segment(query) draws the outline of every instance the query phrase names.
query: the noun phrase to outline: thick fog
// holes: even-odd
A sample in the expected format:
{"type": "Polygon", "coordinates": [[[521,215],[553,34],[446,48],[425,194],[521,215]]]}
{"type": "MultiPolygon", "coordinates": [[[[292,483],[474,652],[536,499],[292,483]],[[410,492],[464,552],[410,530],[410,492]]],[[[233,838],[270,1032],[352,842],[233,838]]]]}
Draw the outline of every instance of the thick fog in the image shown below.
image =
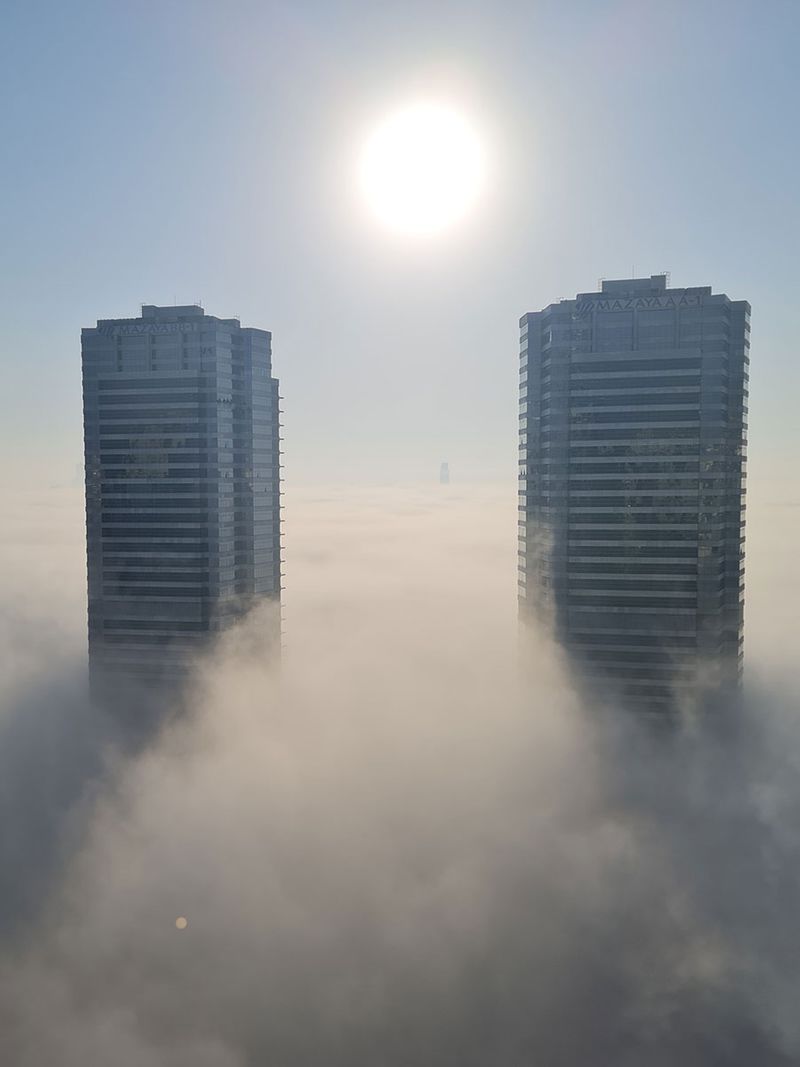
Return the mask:
{"type": "Polygon", "coordinates": [[[796,588],[784,572],[797,512],[764,499],[751,532],[746,699],[724,724],[687,718],[665,732],[579,700],[557,652],[542,633],[519,638],[516,617],[514,490],[451,487],[307,491],[289,499],[284,652],[280,672],[269,666],[255,616],[199,668],[189,714],[174,721],[143,752],[124,754],[111,711],[91,712],[85,699],[84,568],[80,490],[16,500],[4,532],[2,660],[4,700],[0,721],[0,1062],[19,1067],[515,1067],[795,1064],[800,1056],[797,901],[800,897],[800,729],[797,718],[798,669],[789,626],[796,588]]]}

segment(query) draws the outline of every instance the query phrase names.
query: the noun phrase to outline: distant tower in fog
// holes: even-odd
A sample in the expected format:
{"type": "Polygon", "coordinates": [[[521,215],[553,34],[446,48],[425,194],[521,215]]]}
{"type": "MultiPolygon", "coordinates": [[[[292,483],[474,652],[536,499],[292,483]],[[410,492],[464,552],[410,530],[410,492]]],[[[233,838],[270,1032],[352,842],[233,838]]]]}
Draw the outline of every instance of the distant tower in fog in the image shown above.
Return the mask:
{"type": "Polygon", "coordinates": [[[439,478],[440,484],[447,485],[450,481],[449,465],[446,461],[442,463],[440,469],[440,476],[439,478]]]}
{"type": "Polygon", "coordinates": [[[265,330],[242,328],[238,320],[208,316],[200,306],[144,307],[139,318],[102,320],[82,332],[88,579],[89,661],[93,691],[112,700],[136,682],[139,693],[182,681],[195,656],[257,603],[275,600],[273,646],[279,650],[280,548],[279,386],[271,371],[271,335],[265,330]]]}
{"type": "Polygon", "coordinates": [[[601,292],[584,293],[522,317],[520,387],[520,613],[545,618],[595,692],[604,692],[625,704],[651,710],[668,709],[698,694],[698,679],[707,664],[721,670],[721,681],[735,688],[741,673],[744,581],[744,491],[750,306],[704,287],[670,289],[665,275],[603,282],[601,292]]]}

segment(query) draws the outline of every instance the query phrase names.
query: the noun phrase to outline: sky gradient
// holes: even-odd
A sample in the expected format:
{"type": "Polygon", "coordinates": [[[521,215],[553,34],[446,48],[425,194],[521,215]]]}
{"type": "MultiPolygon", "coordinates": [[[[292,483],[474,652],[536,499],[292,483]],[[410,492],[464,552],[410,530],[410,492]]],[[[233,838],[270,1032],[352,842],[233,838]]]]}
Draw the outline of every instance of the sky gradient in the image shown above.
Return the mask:
{"type": "Polygon", "coordinates": [[[285,396],[286,478],[305,482],[436,480],[440,462],[448,459],[454,480],[514,480],[518,316],[595,285],[598,279],[670,271],[673,285],[709,285],[753,304],[750,477],[765,481],[793,473],[787,457],[798,446],[794,415],[797,378],[794,282],[800,223],[797,206],[800,153],[793,127],[800,99],[796,62],[800,6],[787,0],[647,3],[313,3],[34,3],[5,4],[0,59],[3,145],[0,259],[4,321],[1,483],[70,484],[82,457],[79,330],[101,317],[137,315],[139,303],[202,302],[207,312],[273,331],[274,363],[285,396]],[[419,98],[436,98],[464,111],[485,141],[491,167],[485,195],[471,218],[433,239],[402,239],[379,228],[357,196],[356,157],[364,138],[387,111],[419,98]]]}

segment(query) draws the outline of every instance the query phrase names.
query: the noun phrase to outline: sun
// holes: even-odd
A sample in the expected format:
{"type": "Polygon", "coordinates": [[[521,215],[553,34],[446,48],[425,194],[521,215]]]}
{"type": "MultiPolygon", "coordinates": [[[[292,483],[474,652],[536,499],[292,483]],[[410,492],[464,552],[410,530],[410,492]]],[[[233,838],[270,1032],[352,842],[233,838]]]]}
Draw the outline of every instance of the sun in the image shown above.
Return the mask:
{"type": "Polygon", "coordinates": [[[464,217],[477,200],[484,184],[485,172],[484,152],[480,140],[464,117],[456,111],[444,105],[422,102],[407,107],[387,117],[368,138],[361,153],[359,170],[360,188],[372,212],[387,227],[411,236],[430,236],[446,229],[464,217]]]}

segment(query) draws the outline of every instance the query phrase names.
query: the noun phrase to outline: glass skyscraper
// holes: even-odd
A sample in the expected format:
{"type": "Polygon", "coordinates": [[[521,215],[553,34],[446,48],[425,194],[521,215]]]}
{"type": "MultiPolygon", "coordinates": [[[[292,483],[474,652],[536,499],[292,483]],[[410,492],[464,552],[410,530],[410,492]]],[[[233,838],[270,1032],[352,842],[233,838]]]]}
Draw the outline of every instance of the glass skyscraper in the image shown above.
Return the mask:
{"type": "Polygon", "coordinates": [[[737,687],[741,673],[744,581],[744,499],[750,305],[712,292],[710,287],[669,289],[665,274],[648,278],[604,281],[599,292],[583,293],[522,317],[520,387],[520,615],[546,621],[590,690],[629,706],[657,711],[707,699],[737,687]]]}
{"type": "Polygon", "coordinates": [[[88,572],[88,620],[90,676],[94,693],[112,701],[133,690],[152,693],[183,680],[196,655],[258,603],[275,601],[275,610],[267,612],[268,642],[278,654],[280,643],[280,441],[278,383],[271,372],[271,335],[265,330],[242,328],[238,320],[207,316],[200,306],[144,307],[139,318],[98,320],[96,327],[82,330],[88,572]]]}

